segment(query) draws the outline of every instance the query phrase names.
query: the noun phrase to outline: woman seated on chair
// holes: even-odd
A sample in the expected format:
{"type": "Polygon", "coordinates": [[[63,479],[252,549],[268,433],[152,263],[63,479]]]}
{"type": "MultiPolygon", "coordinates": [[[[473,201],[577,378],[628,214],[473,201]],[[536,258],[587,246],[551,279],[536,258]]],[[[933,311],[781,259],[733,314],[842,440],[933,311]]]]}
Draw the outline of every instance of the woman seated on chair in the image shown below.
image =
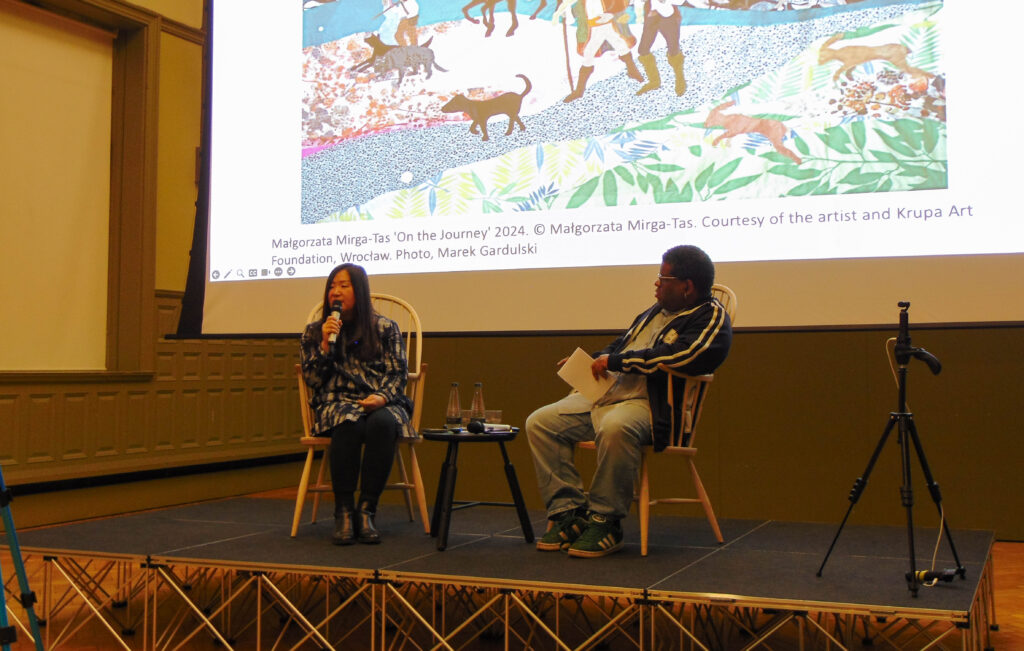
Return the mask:
{"type": "Polygon", "coordinates": [[[303,375],[310,390],[315,433],[332,438],[329,457],[335,504],[335,530],[332,538],[333,544],[380,543],[380,535],[374,524],[377,503],[386,483],[394,460],[397,438],[408,425],[412,404],[404,392],[407,379],[407,358],[401,333],[394,321],[374,313],[366,271],[360,266],[348,263],[337,266],[327,278],[321,317],[306,326],[301,339],[301,358],[303,375]],[[361,478],[360,494],[357,509],[354,489],[361,478]]]}

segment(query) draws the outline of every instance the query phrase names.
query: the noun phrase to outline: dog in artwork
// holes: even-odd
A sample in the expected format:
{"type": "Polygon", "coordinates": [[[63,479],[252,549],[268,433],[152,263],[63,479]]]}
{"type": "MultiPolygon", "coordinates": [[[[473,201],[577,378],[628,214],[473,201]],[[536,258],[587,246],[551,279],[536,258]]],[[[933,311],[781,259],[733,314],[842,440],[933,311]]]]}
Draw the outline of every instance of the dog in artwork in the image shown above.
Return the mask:
{"type": "Polygon", "coordinates": [[[778,120],[757,118],[740,114],[725,114],[724,111],[734,105],[735,101],[728,101],[713,108],[708,115],[704,124],[706,128],[720,127],[726,130],[712,142],[712,146],[717,146],[722,139],[732,138],[739,135],[749,133],[758,133],[766,137],[779,153],[791,159],[798,165],[803,162],[796,153],[784,146],[783,139],[787,132],[785,125],[778,120]]]}
{"type": "Polygon", "coordinates": [[[364,71],[370,69],[373,65],[375,60],[382,56],[397,46],[385,44],[376,33],[367,36],[363,41],[371,47],[371,54],[366,59],[350,68],[350,70],[358,72],[364,71]]]}
{"type": "Polygon", "coordinates": [[[511,135],[517,123],[521,130],[525,130],[525,126],[519,116],[523,99],[530,91],[532,87],[530,80],[523,74],[517,74],[526,83],[523,93],[508,92],[487,100],[473,100],[461,94],[456,95],[441,108],[442,112],[449,113],[464,112],[471,118],[470,133],[482,132],[482,140],[486,142],[489,138],[487,128],[487,120],[494,115],[504,114],[508,116],[509,122],[505,135],[511,135]]]}
{"type": "Polygon", "coordinates": [[[383,79],[394,69],[398,74],[394,85],[397,89],[407,73],[425,72],[425,79],[431,78],[434,69],[447,72],[445,68],[436,63],[434,52],[428,46],[432,40],[432,37],[424,45],[414,46],[397,46],[390,49],[381,56],[374,60],[373,67],[378,78],[383,79]]]}

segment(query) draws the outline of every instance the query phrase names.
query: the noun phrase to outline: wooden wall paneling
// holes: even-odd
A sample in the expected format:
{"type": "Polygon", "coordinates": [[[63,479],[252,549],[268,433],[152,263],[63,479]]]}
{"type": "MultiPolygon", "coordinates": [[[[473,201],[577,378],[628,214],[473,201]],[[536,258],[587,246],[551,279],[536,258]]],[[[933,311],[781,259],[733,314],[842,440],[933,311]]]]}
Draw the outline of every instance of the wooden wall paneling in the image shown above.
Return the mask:
{"type": "Polygon", "coordinates": [[[59,405],[55,392],[49,391],[35,391],[28,395],[28,412],[27,427],[28,435],[26,454],[24,460],[27,466],[51,463],[61,456],[57,451],[58,441],[54,433],[60,430],[56,428],[59,405]]]}
{"type": "Polygon", "coordinates": [[[127,455],[141,455],[152,451],[152,403],[150,390],[130,389],[125,391],[125,404],[126,420],[123,427],[124,445],[123,453],[127,455]]]}
{"type": "Polygon", "coordinates": [[[298,416],[297,392],[277,383],[268,393],[267,399],[268,405],[268,421],[267,425],[268,435],[271,441],[277,442],[287,440],[294,440],[293,433],[301,428],[298,416]]]}
{"type": "Polygon", "coordinates": [[[92,435],[93,447],[91,456],[95,459],[117,455],[116,434],[118,419],[118,399],[119,395],[117,391],[102,388],[95,393],[94,399],[96,404],[92,435]]]}
{"type": "Polygon", "coordinates": [[[238,381],[234,381],[226,393],[224,430],[225,430],[225,444],[241,445],[247,441],[247,434],[250,430],[249,423],[251,396],[251,390],[238,381]]]}
{"type": "MultiPolygon", "coordinates": [[[[241,342],[233,341],[229,346],[227,353],[227,377],[233,381],[239,381],[246,380],[249,376],[249,363],[251,360],[251,356],[248,350],[248,346],[241,342]]],[[[252,347],[253,349],[252,354],[256,354],[259,344],[258,342],[253,342],[252,347]]]]}
{"type": "Polygon", "coordinates": [[[261,383],[261,385],[252,387],[247,393],[247,402],[246,409],[249,422],[248,432],[249,436],[248,442],[266,444],[270,440],[269,431],[270,407],[268,396],[270,387],[267,383],[261,383]]]}
{"type": "Polygon", "coordinates": [[[298,348],[293,340],[161,340],[156,340],[153,376],[108,374],[61,374],[49,378],[27,377],[23,383],[8,380],[0,397],[0,417],[8,426],[0,460],[11,472],[12,483],[33,483],[293,453],[301,427],[294,402],[297,398],[291,369],[297,360],[298,348]]]}
{"type": "Polygon", "coordinates": [[[153,380],[157,383],[172,383],[176,382],[181,372],[180,365],[183,356],[179,353],[162,346],[157,351],[156,356],[155,371],[153,380]]]}
{"type": "Polygon", "coordinates": [[[198,388],[184,388],[181,392],[181,408],[182,424],[179,434],[180,449],[184,451],[201,447],[201,436],[204,418],[200,406],[202,402],[202,394],[198,388]]]}
{"type": "MultiPolygon", "coordinates": [[[[21,463],[23,447],[25,426],[23,418],[20,414],[20,397],[16,391],[6,391],[0,394],[0,430],[4,444],[0,446],[0,466],[7,470],[13,470],[21,463]]],[[[5,474],[5,480],[9,482],[5,474]]]]}
{"type": "Polygon", "coordinates": [[[225,380],[228,376],[228,342],[220,340],[209,340],[203,342],[205,358],[204,362],[205,374],[204,378],[208,381],[213,382],[225,380]]]}
{"type": "Polygon", "coordinates": [[[224,415],[226,401],[224,383],[227,372],[226,365],[227,361],[225,349],[227,344],[223,341],[203,341],[203,368],[202,381],[204,390],[202,394],[201,408],[205,414],[200,437],[201,447],[215,447],[223,444],[223,435],[225,422],[224,415]]]}
{"type": "Polygon", "coordinates": [[[154,393],[152,439],[153,451],[166,452],[178,450],[183,447],[182,435],[184,434],[181,424],[181,392],[179,388],[170,388],[166,389],[157,389],[154,393]]]}
{"type": "Polygon", "coordinates": [[[191,343],[177,355],[181,365],[179,380],[196,381],[200,379],[200,375],[202,368],[202,352],[197,344],[191,343]]]}
{"type": "Polygon", "coordinates": [[[215,447],[223,445],[224,441],[226,401],[225,389],[211,386],[204,392],[207,418],[203,425],[203,435],[199,438],[204,447],[215,447]]]}
{"type": "Polygon", "coordinates": [[[157,317],[157,334],[160,336],[176,332],[178,322],[180,313],[180,302],[171,303],[165,296],[158,292],[157,317]]]}
{"type": "Polygon", "coordinates": [[[63,401],[60,452],[60,459],[67,462],[88,459],[88,435],[87,424],[89,420],[91,397],[87,391],[74,390],[63,393],[62,397],[63,401]]]}

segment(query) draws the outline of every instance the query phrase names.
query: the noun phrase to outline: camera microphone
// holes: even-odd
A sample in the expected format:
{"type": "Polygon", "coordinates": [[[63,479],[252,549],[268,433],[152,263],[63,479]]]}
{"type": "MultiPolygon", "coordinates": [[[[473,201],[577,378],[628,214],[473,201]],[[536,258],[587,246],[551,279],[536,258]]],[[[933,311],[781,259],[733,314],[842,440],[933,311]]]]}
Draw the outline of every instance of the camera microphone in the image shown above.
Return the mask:
{"type": "Polygon", "coordinates": [[[948,582],[952,582],[959,571],[955,569],[944,569],[942,570],[920,570],[914,573],[907,572],[905,576],[907,581],[914,581],[915,575],[917,583],[926,584],[933,584],[939,581],[948,582]]]}
{"type": "MultiPolygon", "coordinates": [[[[337,319],[341,319],[342,303],[336,300],[331,303],[331,316],[337,319]]],[[[330,354],[333,356],[338,335],[337,333],[331,333],[328,338],[329,350],[330,354]]]]}
{"type": "Polygon", "coordinates": [[[909,333],[908,312],[910,305],[910,301],[901,301],[897,304],[900,309],[899,318],[899,328],[895,346],[893,351],[897,364],[901,366],[907,366],[911,357],[926,363],[933,375],[938,375],[942,369],[941,362],[933,355],[923,348],[913,347],[911,343],[911,338],[909,333]]]}

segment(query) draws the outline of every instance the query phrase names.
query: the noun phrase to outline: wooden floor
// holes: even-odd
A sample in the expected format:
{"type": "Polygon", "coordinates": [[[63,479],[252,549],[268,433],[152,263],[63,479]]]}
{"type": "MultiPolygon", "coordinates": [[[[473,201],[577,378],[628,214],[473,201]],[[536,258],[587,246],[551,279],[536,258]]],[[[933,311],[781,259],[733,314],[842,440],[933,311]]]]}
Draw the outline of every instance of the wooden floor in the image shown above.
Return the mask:
{"type": "Polygon", "coordinates": [[[1017,650],[1024,649],[1024,542],[997,542],[993,550],[994,584],[997,613],[1000,630],[993,635],[993,641],[997,649],[1017,650]]]}

